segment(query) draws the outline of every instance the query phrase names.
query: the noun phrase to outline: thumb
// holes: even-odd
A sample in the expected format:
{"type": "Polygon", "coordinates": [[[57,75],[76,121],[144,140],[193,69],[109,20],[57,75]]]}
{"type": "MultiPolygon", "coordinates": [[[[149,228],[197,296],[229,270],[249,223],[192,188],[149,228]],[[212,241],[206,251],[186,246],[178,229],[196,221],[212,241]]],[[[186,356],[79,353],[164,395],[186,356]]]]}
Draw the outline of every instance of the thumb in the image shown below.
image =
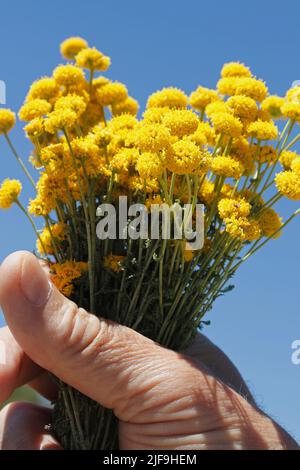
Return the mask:
{"type": "Polygon", "coordinates": [[[53,285],[35,257],[27,252],[16,252],[5,259],[0,269],[0,301],[8,326],[19,344],[32,360],[81,392],[108,408],[116,409],[121,402],[123,407],[136,392],[135,378],[140,370],[145,370],[145,356],[151,361],[152,368],[155,363],[155,357],[161,356],[156,352],[163,349],[147,338],[126,327],[97,317],[80,308],[73,302],[63,296],[53,285]]]}

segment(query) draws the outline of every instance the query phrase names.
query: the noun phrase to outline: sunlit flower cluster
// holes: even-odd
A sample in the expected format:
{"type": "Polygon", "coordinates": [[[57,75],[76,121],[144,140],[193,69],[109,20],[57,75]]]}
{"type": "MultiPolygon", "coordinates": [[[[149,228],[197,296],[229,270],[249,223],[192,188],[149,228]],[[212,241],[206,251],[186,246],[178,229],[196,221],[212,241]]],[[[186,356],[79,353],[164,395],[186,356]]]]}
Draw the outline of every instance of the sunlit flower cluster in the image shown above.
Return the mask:
{"type": "MultiPolygon", "coordinates": [[[[61,292],[89,311],[131,327],[167,347],[181,351],[190,343],[216,298],[232,288],[228,283],[240,265],[267,243],[281,235],[285,226],[299,213],[299,209],[284,221],[273,206],[284,197],[294,201],[300,201],[300,156],[295,145],[300,139],[300,87],[296,85],[282,97],[271,95],[264,81],[254,76],[249,67],[239,62],[231,62],[224,65],[215,88],[208,88],[200,84],[188,94],[177,87],[166,87],[152,93],[148,98],[145,110],[139,113],[139,104],[130,94],[126,84],[105,77],[112,60],[81,37],[71,37],[61,43],[61,54],[67,62],[58,65],[50,76],[44,76],[32,83],[18,114],[32,147],[29,161],[32,167],[29,171],[13,144],[9,134],[16,123],[15,113],[8,109],[0,109],[0,131],[26,175],[34,190],[25,209],[19,180],[6,179],[0,188],[0,209],[9,209],[13,204],[23,211],[35,231],[37,255],[48,263],[52,281],[61,292]],[[146,236],[137,238],[124,236],[124,227],[131,230],[131,214],[124,215],[117,206],[123,195],[131,205],[146,207],[144,215],[148,223],[153,221],[152,205],[164,205],[170,212],[170,237],[163,237],[162,218],[158,218],[159,232],[157,237],[146,236]],[[184,215],[182,225],[191,221],[190,234],[197,226],[198,216],[202,216],[203,246],[193,247],[190,237],[175,238],[171,236],[178,221],[175,216],[175,209],[184,215]],[[116,235],[99,239],[97,229],[100,218],[97,207],[111,204],[115,207],[116,235]]],[[[92,414],[103,417],[100,405],[87,403],[79,396],[80,406],[73,418],[74,423],[86,425],[86,417],[92,414]]],[[[109,436],[111,448],[116,449],[114,421],[107,420],[105,435],[109,436]]],[[[102,431],[86,439],[95,448],[109,448],[102,441],[102,431]]],[[[71,392],[60,406],[63,411],[58,418],[69,414],[65,410],[73,390],[64,385],[60,395],[71,392]]],[[[55,427],[56,434],[69,446],[67,424],[63,423],[63,433],[55,427]]],[[[77,442],[72,448],[81,448],[77,442]]]]}
{"type": "MultiPolygon", "coordinates": [[[[25,124],[24,129],[33,146],[30,161],[39,174],[39,179],[36,183],[26,168],[26,172],[37,192],[29,201],[27,216],[44,217],[45,229],[36,231],[38,252],[50,262],[56,285],[67,295],[73,294],[72,283],[83,271],[77,263],[87,263],[90,303],[97,303],[96,292],[100,292],[98,284],[103,272],[116,277],[124,275],[124,265],[138,266],[143,260],[143,247],[133,252],[125,245],[108,241],[100,246],[95,236],[96,219],[95,210],[99,202],[115,202],[120,195],[127,195],[132,203],[145,203],[149,211],[152,202],[184,205],[201,203],[205,205],[205,249],[189,250],[186,240],[168,242],[161,251],[151,255],[164,260],[164,265],[177,272],[199,269],[208,262],[208,279],[214,280],[218,268],[224,281],[233,273],[234,266],[226,268],[223,260],[235,259],[248,244],[262,245],[266,240],[278,237],[284,224],[272,206],[283,196],[293,200],[300,200],[300,157],[292,147],[298,141],[297,126],[300,122],[300,92],[297,86],[287,91],[286,96],[282,97],[270,94],[264,81],[255,77],[247,66],[236,61],[224,65],[215,90],[200,85],[189,95],[179,88],[166,87],[149,95],[145,111],[138,117],[139,103],[129,95],[125,84],[108,79],[103,73],[110,67],[110,58],[78,36],[65,40],[61,45],[61,52],[67,63],[58,65],[51,76],[44,76],[32,84],[18,115],[25,124]],[[272,187],[275,194],[265,197],[272,187]]],[[[0,208],[8,208],[14,203],[20,205],[19,196],[21,185],[15,180],[6,180],[0,190],[0,208]]],[[[15,113],[6,109],[0,109],[0,131],[13,147],[8,135],[15,123],[15,113]]]]}

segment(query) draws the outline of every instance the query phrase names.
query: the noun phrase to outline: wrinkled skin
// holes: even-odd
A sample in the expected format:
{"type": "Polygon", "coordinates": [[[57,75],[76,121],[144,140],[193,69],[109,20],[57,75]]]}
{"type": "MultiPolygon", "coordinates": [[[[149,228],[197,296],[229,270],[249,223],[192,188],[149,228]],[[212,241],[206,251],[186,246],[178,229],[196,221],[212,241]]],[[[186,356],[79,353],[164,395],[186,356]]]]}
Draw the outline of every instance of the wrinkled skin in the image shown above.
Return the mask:
{"type": "MultiPolygon", "coordinates": [[[[7,258],[0,267],[0,301],[8,326],[0,330],[1,351],[0,362],[0,402],[4,401],[16,387],[27,383],[48,398],[53,399],[57,391],[46,371],[50,371],[63,380],[106,407],[113,409],[119,420],[120,449],[298,449],[297,443],[281,428],[257,408],[250,393],[237,370],[226,356],[203,335],[199,335],[194,344],[183,354],[168,350],[128,328],[90,315],[65,297],[49,282],[47,272],[29,252],[17,252],[7,258]]],[[[5,407],[0,414],[0,449],[60,449],[59,445],[44,427],[50,422],[50,413],[47,409],[26,403],[13,403],[5,407]]]]}

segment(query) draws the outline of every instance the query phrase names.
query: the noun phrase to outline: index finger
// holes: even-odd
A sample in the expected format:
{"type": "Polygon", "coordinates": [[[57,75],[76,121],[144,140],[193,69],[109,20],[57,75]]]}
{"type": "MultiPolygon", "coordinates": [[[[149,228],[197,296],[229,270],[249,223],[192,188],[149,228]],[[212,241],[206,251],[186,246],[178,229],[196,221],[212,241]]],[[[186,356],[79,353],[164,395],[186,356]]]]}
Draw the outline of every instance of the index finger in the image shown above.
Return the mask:
{"type": "Polygon", "coordinates": [[[43,373],[43,369],[33,362],[23,351],[14,338],[8,327],[4,327],[0,329],[0,403],[6,401],[15,389],[37,378],[43,373]]]}

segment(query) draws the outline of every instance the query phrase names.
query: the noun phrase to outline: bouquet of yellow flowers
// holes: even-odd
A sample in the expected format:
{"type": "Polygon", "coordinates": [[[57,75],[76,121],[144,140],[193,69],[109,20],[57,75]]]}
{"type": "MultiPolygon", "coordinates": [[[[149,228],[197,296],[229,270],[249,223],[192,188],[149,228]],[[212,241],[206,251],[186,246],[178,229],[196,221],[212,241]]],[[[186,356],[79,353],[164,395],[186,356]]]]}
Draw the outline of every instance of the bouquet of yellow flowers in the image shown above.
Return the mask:
{"type": "MultiPolygon", "coordinates": [[[[273,205],[283,197],[300,201],[300,156],[292,149],[300,137],[296,130],[300,120],[300,86],[288,90],[285,97],[269,95],[266,84],[253,76],[248,67],[239,62],[225,63],[215,90],[200,86],[188,96],[182,90],[171,87],[152,93],[142,117],[138,118],[138,102],[129,95],[125,85],[100,74],[109,68],[111,59],[78,37],[65,40],[61,45],[61,53],[68,63],[55,68],[51,77],[43,77],[33,83],[19,112],[19,118],[26,123],[24,129],[33,146],[30,162],[40,175],[37,183],[18,154],[8,134],[15,123],[15,114],[8,109],[0,109],[0,131],[32,184],[35,194],[26,209],[20,201],[21,183],[17,180],[5,180],[0,189],[0,207],[5,209],[16,203],[31,223],[37,237],[37,255],[48,263],[52,281],[62,293],[92,313],[131,327],[166,347],[181,350],[188,345],[205,322],[204,317],[216,298],[233,287],[227,283],[240,265],[269,241],[278,237],[284,228],[300,211],[296,211],[284,222],[274,210],[273,205]],[[34,220],[37,216],[44,220],[44,229],[38,229],[34,220]]],[[[116,418],[114,414],[56,378],[59,385],[59,395],[54,407],[52,428],[65,449],[114,449],[118,447],[116,418]]]]}

